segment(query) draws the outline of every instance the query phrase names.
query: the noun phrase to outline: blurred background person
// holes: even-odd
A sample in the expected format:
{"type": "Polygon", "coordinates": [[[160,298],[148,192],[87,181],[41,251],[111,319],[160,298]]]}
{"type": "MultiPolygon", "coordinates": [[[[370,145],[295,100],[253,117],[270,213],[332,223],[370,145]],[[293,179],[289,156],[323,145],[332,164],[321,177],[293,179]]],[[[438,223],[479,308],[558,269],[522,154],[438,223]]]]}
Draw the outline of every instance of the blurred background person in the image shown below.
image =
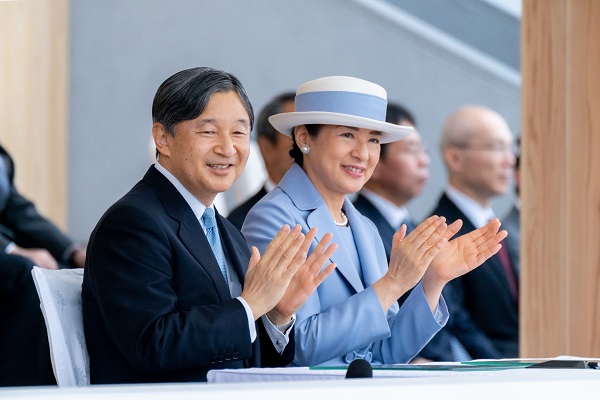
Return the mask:
{"type": "MultiPolygon", "coordinates": [[[[448,175],[448,185],[432,215],[446,216],[448,223],[461,219],[464,223],[457,235],[464,235],[482,226],[495,217],[490,203],[495,197],[505,195],[510,188],[515,162],[513,135],[503,117],[489,108],[478,106],[464,106],[448,117],[442,129],[441,149],[448,175]]],[[[446,326],[437,334],[423,351],[430,359],[446,361],[468,358],[518,358],[518,281],[517,258],[511,258],[508,241],[504,240],[500,251],[486,261],[478,268],[449,283],[443,290],[451,316],[446,326]],[[469,355],[452,344],[456,338],[469,355]]]]}
{"type": "Polygon", "coordinates": [[[381,144],[380,159],[371,177],[366,183],[354,201],[355,208],[375,224],[382,238],[386,252],[386,256],[389,262],[393,236],[403,223],[407,226],[407,233],[411,232],[416,225],[406,206],[412,199],[421,193],[429,177],[429,169],[430,159],[426,152],[426,148],[419,133],[416,128],[415,120],[411,112],[399,104],[388,103],[386,117],[386,122],[415,128],[405,139],[389,143],[381,144]]]}
{"type": "Polygon", "coordinates": [[[286,92],[277,96],[268,103],[260,112],[256,122],[256,141],[263,159],[267,174],[267,178],[261,189],[244,202],[235,208],[228,214],[227,219],[241,230],[245,218],[249,210],[265,195],[276,186],[293,163],[293,159],[288,155],[292,147],[292,141],[290,137],[279,132],[269,123],[268,118],[273,115],[284,112],[290,112],[294,111],[294,92],[286,92]]]}
{"type": "Polygon", "coordinates": [[[83,267],[85,263],[85,249],[78,245],[65,234],[53,223],[39,214],[34,204],[19,193],[14,184],[15,167],[12,158],[0,144],[0,250],[7,254],[19,255],[28,258],[38,266],[49,269],[55,269],[66,266],[75,267],[83,267]]]}
{"type": "Polygon", "coordinates": [[[34,265],[49,269],[57,269],[61,267],[83,267],[85,260],[85,250],[74,242],[53,223],[39,214],[34,204],[19,193],[14,184],[15,166],[8,152],[0,145],[0,326],[2,326],[2,340],[0,340],[0,386],[47,385],[56,383],[51,367],[48,339],[39,298],[32,278],[31,271],[34,265]]]}

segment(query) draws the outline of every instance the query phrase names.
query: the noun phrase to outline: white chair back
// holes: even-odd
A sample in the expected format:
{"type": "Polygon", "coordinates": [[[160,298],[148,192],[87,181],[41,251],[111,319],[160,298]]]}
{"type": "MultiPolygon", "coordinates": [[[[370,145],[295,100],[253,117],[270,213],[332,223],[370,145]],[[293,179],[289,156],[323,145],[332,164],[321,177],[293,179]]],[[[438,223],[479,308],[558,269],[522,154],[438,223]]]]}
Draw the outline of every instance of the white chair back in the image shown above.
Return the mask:
{"type": "Polygon", "coordinates": [[[89,359],[84,334],[81,296],[83,277],[83,269],[72,269],[50,270],[37,267],[33,267],[32,274],[41,303],[41,307],[45,320],[49,341],[53,371],[59,387],[85,386],[89,384],[89,359]]]}

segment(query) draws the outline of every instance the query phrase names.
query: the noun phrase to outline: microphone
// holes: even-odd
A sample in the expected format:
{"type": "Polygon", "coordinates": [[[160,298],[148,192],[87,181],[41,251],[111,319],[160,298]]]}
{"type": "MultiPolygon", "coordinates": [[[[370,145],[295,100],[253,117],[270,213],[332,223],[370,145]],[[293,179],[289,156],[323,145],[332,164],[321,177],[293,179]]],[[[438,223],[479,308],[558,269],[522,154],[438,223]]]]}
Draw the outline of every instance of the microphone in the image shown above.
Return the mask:
{"type": "Polygon", "coordinates": [[[347,379],[360,378],[373,378],[373,372],[371,364],[367,361],[363,359],[356,359],[349,364],[345,378],[347,379]]]}

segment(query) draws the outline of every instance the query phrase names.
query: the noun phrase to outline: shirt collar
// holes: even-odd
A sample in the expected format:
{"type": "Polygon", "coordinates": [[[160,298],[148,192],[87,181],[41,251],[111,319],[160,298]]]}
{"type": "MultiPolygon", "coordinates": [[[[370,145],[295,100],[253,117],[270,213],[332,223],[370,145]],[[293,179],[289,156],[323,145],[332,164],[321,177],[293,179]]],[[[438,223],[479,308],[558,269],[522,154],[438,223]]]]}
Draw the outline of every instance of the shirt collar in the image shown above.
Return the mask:
{"type": "Polygon", "coordinates": [[[409,215],[408,211],[406,207],[399,207],[394,204],[373,191],[363,188],[360,193],[368,199],[394,229],[398,229],[409,215]]]}
{"type": "MultiPolygon", "coordinates": [[[[194,213],[196,217],[200,223],[204,231],[206,230],[204,225],[202,221],[202,216],[207,206],[202,203],[184,187],[178,179],[158,162],[157,161],[154,165],[156,169],[160,172],[172,183],[188,204],[194,213]]],[[[208,207],[213,207],[212,203],[208,207]]]]}
{"type": "Polygon", "coordinates": [[[445,192],[448,197],[473,224],[475,228],[479,228],[487,224],[492,219],[496,217],[491,207],[492,206],[484,207],[468,196],[452,186],[448,186],[445,192]]]}

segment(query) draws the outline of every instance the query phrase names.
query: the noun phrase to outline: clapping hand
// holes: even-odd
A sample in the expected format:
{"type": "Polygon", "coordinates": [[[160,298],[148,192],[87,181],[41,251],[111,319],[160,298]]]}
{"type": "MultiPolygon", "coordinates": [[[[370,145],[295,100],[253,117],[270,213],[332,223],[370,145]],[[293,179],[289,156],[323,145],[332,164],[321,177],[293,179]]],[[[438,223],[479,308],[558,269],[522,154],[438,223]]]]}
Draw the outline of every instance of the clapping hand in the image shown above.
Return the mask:
{"type": "MultiPolygon", "coordinates": [[[[292,279],[282,299],[272,311],[267,313],[270,320],[278,317],[284,319],[297,311],[306,301],[316,289],[335,268],[337,264],[331,263],[325,269],[323,266],[336,250],[338,246],[336,243],[327,246],[333,236],[331,233],[325,234],[306,261],[296,273],[292,279]]],[[[311,242],[316,234],[318,228],[312,228],[305,236],[304,242],[299,251],[306,253],[309,250],[311,242]]]]}
{"type": "MultiPolygon", "coordinates": [[[[501,247],[500,242],[508,235],[505,230],[499,231],[500,226],[500,222],[497,218],[492,220],[486,225],[469,233],[451,240],[439,251],[429,267],[428,272],[436,275],[436,278],[445,284],[451,280],[467,273],[476,268],[493,255],[497,253],[501,247]]],[[[456,223],[460,221],[459,229],[463,222],[459,220],[456,223]]]]}
{"type": "Polygon", "coordinates": [[[379,299],[383,309],[386,310],[402,295],[418,283],[424,275],[435,256],[444,248],[448,241],[458,229],[454,226],[447,227],[445,217],[433,216],[423,222],[405,238],[406,226],[404,225],[396,233],[393,238],[391,256],[388,270],[384,276],[372,285],[379,299]]]}

